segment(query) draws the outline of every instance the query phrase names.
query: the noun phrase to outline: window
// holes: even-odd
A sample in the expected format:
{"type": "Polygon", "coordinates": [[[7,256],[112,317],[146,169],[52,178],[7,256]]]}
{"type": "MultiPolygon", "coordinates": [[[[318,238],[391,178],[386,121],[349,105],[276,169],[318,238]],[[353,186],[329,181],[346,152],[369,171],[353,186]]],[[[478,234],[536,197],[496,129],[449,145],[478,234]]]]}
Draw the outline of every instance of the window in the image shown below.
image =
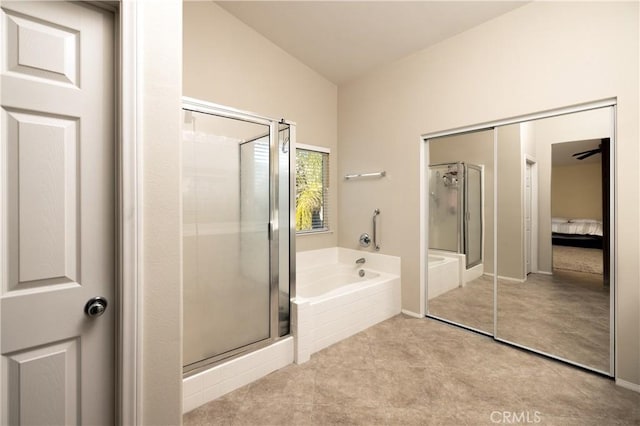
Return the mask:
{"type": "Polygon", "coordinates": [[[303,233],[329,231],[328,213],[329,163],[329,149],[325,148],[298,144],[296,150],[296,232],[303,233]]]}

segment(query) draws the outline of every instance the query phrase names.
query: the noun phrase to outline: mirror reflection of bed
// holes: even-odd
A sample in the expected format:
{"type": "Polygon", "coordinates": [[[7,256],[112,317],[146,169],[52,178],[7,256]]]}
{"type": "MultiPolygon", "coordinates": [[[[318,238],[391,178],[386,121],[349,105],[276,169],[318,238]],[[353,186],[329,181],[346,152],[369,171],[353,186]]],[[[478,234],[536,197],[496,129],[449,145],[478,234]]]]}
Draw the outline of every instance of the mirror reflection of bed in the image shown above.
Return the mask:
{"type": "Polygon", "coordinates": [[[603,220],[602,149],[608,147],[608,139],[560,143],[552,146],[551,214],[552,220],[553,270],[572,271],[603,275],[603,241],[604,233],[603,220]]]}
{"type": "Polygon", "coordinates": [[[553,235],[552,239],[553,251],[553,271],[570,271],[597,274],[602,280],[603,270],[602,225],[602,221],[597,219],[553,217],[552,222],[553,235]]]}

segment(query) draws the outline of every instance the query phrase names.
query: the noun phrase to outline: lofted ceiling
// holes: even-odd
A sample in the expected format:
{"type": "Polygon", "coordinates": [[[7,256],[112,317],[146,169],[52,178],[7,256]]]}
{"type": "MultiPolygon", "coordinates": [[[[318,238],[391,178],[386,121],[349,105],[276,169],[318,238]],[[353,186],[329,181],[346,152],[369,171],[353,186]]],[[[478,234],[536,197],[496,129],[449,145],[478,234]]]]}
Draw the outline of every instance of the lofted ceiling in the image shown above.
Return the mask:
{"type": "Polygon", "coordinates": [[[371,70],[428,47],[525,4],[523,1],[218,1],[216,3],[275,44],[337,85],[347,82],[371,70]]]}

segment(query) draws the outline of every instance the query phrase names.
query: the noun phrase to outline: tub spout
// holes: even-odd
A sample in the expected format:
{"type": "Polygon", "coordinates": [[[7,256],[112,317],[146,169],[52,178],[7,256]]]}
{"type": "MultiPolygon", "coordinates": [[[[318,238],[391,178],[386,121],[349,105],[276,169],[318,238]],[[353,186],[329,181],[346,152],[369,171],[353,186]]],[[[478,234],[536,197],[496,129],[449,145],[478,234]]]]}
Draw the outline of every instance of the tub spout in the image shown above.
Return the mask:
{"type": "Polygon", "coordinates": [[[363,257],[364,258],[360,258],[355,261],[356,264],[361,265],[365,263],[366,261],[367,260],[363,257]]]}

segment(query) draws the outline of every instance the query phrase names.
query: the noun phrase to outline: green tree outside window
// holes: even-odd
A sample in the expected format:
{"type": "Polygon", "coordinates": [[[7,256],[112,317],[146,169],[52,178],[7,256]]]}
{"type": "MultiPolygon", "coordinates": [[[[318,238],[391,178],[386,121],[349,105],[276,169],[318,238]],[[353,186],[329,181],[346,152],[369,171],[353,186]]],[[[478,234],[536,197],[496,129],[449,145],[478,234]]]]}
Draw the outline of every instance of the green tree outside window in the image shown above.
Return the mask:
{"type": "Polygon", "coordinates": [[[328,153],[321,152],[298,148],[296,151],[296,231],[303,232],[328,229],[328,222],[325,217],[326,215],[326,197],[328,177],[328,153]]]}

